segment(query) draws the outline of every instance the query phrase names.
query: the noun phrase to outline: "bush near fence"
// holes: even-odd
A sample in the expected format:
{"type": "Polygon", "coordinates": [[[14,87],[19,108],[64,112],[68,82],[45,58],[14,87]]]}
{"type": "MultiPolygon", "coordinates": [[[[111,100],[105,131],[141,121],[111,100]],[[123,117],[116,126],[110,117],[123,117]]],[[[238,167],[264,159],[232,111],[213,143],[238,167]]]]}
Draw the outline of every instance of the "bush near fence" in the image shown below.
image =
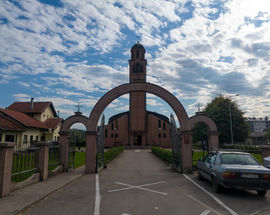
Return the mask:
{"type": "Polygon", "coordinates": [[[164,161],[169,164],[173,163],[172,162],[172,154],[171,150],[160,148],[161,147],[152,146],[151,149],[152,153],[156,155],[162,159],[164,161]]]}
{"type": "Polygon", "coordinates": [[[104,158],[103,162],[101,160],[101,159],[100,155],[96,155],[98,156],[98,162],[99,162],[103,163],[105,165],[106,165],[116,157],[122,152],[123,152],[124,148],[123,146],[118,146],[120,147],[115,147],[111,149],[107,150],[109,151],[104,152],[104,158]]]}

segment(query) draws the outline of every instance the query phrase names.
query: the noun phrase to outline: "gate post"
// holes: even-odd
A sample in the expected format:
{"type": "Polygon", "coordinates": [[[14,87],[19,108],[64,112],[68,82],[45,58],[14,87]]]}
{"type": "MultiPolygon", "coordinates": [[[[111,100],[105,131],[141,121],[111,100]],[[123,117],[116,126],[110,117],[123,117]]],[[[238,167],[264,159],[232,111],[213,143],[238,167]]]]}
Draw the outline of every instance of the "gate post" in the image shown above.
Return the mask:
{"type": "Polygon", "coordinates": [[[40,177],[41,181],[46,180],[48,177],[48,172],[49,154],[49,149],[50,143],[45,141],[41,141],[43,142],[37,142],[35,145],[39,147],[38,160],[38,167],[40,170],[40,177]]]}
{"type": "Polygon", "coordinates": [[[95,173],[96,171],[96,152],[97,132],[95,131],[86,131],[86,158],[85,173],[95,173]]]}
{"type": "Polygon", "coordinates": [[[191,173],[192,171],[192,143],[192,132],[190,131],[183,131],[181,132],[182,140],[182,169],[183,173],[191,173]]]}
{"type": "Polygon", "coordinates": [[[60,132],[59,143],[60,141],[61,149],[61,164],[63,167],[63,172],[67,172],[68,170],[68,161],[69,151],[68,138],[69,132],[60,132]]]}
{"type": "Polygon", "coordinates": [[[13,154],[13,149],[15,145],[14,143],[4,143],[0,142],[0,197],[4,197],[5,196],[9,193],[10,189],[11,177],[12,170],[13,154]]]}
{"type": "Polygon", "coordinates": [[[212,150],[214,151],[218,149],[219,147],[218,132],[216,131],[209,131],[208,134],[208,139],[209,147],[208,147],[210,151],[212,150]]]}

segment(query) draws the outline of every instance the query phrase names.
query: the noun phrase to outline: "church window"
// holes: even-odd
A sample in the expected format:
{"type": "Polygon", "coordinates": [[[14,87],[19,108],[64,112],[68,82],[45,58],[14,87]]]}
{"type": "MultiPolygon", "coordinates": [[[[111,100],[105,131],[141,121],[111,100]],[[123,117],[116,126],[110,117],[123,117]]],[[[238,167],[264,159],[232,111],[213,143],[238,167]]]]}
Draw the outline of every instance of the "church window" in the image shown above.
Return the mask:
{"type": "Polygon", "coordinates": [[[114,123],[111,123],[111,130],[114,130],[114,123]]]}
{"type": "Polygon", "coordinates": [[[138,60],[139,56],[139,50],[137,50],[136,53],[136,57],[138,60]]]}
{"type": "Polygon", "coordinates": [[[164,132],[163,137],[166,138],[166,133],[165,134],[164,132]]]}
{"type": "Polygon", "coordinates": [[[107,135],[108,131],[109,130],[105,129],[105,138],[107,138],[107,135]]]}
{"type": "Polygon", "coordinates": [[[118,138],[118,133],[116,133],[115,136],[115,138],[118,138]]]}
{"type": "Polygon", "coordinates": [[[166,130],[166,124],[167,123],[163,122],[163,130],[166,130]]]}
{"type": "Polygon", "coordinates": [[[114,136],[113,132],[111,135],[111,138],[115,137],[114,136]]]}
{"type": "Polygon", "coordinates": [[[158,129],[161,129],[161,120],[158,120],[158,129]]]}
{"type": "Polygon", "coordinates": [[[160,134],[159,132],[158,137],[161,138],[161,133],[160,134]]]}
{"type": "Polygon", "coordinates": [[[116,122],[115,129],[118,130],[118,120],[116,120],[116,122]]]}

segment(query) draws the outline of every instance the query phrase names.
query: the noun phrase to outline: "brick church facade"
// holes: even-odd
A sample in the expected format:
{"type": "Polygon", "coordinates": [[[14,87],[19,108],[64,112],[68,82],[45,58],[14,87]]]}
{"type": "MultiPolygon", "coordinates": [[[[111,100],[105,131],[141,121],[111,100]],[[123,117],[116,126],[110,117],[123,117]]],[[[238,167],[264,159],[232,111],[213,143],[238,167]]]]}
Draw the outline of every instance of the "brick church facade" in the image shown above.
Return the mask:
{"type": "MultiPolygon", "coordinates": [[[[171,144],[170,139],[170,124],[169,120],[166,116],[153,112],[147,111],[146,106],[146,92],[131,92],[129,95],[129,111],[125,112],[112,116],[109,120],[108,125],[105,126],[105,147],[110,148],[116,146],[128,146],[137,148],[141,148],[148,147],[152,145],[158,146],[160,147],[169,148],[171,144]]],[[[129,71],[130,83],[142,82],[145,83],[146,81],[146,67],[147,61],[145,58],[145,49],[141,44],[137,42],[131,49],[131,58],[129,61],[129,71]]]]}

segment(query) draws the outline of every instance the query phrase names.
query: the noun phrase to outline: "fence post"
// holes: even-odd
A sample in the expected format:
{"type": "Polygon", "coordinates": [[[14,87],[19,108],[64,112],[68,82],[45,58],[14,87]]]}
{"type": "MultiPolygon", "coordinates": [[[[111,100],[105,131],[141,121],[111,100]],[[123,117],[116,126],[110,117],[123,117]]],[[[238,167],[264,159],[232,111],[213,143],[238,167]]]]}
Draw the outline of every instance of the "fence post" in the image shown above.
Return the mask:
{"type": "Polygon", "coordinates": [[[40,180],[42,181],[47,179],[48,177],[48,171],[49,153],[49,146],[50,144],[51,143],[43,141],[45,142],[37,142],[36,145],[37,146],[41,149],[39,149],[38,158],[38,167],[40,171],[40,180]]]}
{"type": "Polygon", "coordinates": [[[7,143],[9,142],[1,143],[0,141],[0,197],[4,197],[5,196],[9,193],[10,189],[11,177],[12,170],[13,154],[13,149],[15,145],[14,143],[7,143]]]}
{"type": "Polygon", "coordinates": [[[68,167],[69,151],[69,147],[68,140],[69,132],[60,132],[59,143],[60,141],[61,151],[61,164],[63,167],[63,172],[67,172],[68,171],[68,167]]]}

